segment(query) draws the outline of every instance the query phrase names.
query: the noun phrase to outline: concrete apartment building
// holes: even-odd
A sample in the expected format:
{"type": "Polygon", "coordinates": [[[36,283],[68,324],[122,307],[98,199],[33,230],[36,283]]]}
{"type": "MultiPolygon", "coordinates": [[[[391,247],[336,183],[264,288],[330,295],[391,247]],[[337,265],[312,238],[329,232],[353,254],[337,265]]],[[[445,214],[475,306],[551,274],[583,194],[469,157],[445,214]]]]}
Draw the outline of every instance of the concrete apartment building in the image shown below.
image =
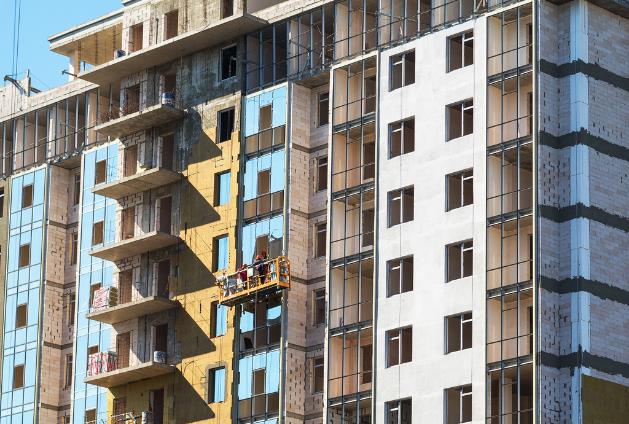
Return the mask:
{"type": "Polygon", "coordinates": [[[122,9],[50,37],[50,50],[68,57],[69,83],[44,92],[9,76],[0,92],[0,278],[3,303],[1,423],[390,423],[624,423],[629,415],[629,193],[627,182],[629,171],[629,4],[624,0],[521,1],[453,0],[286,0],[122,0],[122,9]]]}

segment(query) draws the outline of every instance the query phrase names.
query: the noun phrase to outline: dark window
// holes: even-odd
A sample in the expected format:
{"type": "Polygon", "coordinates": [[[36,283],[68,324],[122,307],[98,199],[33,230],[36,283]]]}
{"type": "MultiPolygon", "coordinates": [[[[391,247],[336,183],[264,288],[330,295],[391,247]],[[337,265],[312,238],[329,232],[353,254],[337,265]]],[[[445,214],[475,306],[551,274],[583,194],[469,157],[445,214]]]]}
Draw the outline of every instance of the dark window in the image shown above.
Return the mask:
{"type": "Polygon", "coordinates": [[[30,259],[31,253],[30,244],[24,244],[19,247],[19,249],[18,264],[20,268],[25,267],[30,265],[31,257],[30,259]]]}
{"type": "Polygon", "coordinates": [[[312,393],[319,393],[323,392],[324,380],[324,357],[317,357],[312,359],[313,365],[313,374],[312,389],[312,393]]]}
{"type": "Polygon", "coordinates": [[[0,218],[2,218],[4,213],[4,197],[5,199],[4,192],[4,188],[0,188],[0,218]]]}
{"type": "Polygon", "coordinates": [[[316,177],[317,191],[321,191],[327,189],[327,178],[328,164],[328,160],[327,156],[317,158],[317,175],[316,177]]]}
{"type": "Polygon", "coordinates": [[[24,387],[24,377],[25,365],[16,365],[15,367],[14,365],[13,376],[13,389],[18,389],[24,387]]]}
{"type": "Polygon", "coordinates": [[[413,84],[415,79],[415,50],[396,55],[390,57],[390,91],[394,90],[401,87],[413,84]]]}
{"type": "Polygon", "coordinates": [[[167,352],[168,350],[167,346],[168,334],[168,324],[162,324],[154,327],[155,340],[154,343],[154,350],[161,352],[167,352]]]}
{"type": "Polygon", "coordinates": [[[232,16],[234,12],[234,7],[233,0],[222,0],[221,3],[221,19],[223,19],[227,17],[232,16]]]}
{"type": "Polygon", "coordinates": [[[262,170],[258,172],[257,181],[257,195],[259,196],[270,193],[271,177],[270,173],[270,169],[265,169],[267,170],[262,170]]]}
{"type": "Polygon", "coordinates": [[[315,258],[325,257],[326,253],[326,239],[327,223],[323,222],[315,225],[315,258]]]}
{"type": "Polygon", "coordinates": [[[325,312],[326,314],[325,305],[325,289],[318,289],[313,291],[313,325],[320,325],[325,323],[325,312]]]}
{"type": "Polygon", "coordinates": [[[22,208],[32,207],[33,203],[33,185],[31,184],[27,185],[22,188],[22,208]]]}
{"type": "Polygon", "coordinates": [[[473,172],[470,168],[470,170],[463,171],[448,175],[446,176],[447,198],[447,205],[446,207],[447,211],[469,205],[473,203],[473,172]]]}
{"type": "Polygon", "coordinates": [[[230,108],[218,112],[219,132],[219,142],[229,141],[231,139],[232,133],[234,130],[235,108],[230,108]]]}
{"type": "Polygon", "coordinates": [[[152,424],[163,424],[164,410],[164,389],[157,390],[151,390],[149,393],[149,411],[151,415],[152,420],[152,424]]]}
{"type": "Polygon", "coordinates": [[[386,416],[385,420],[385,424],[412,424],[412,399],[404,399],[402,400],[398,400],[386,402],[385,407],[385,412],[386,416]]]}
{"type": "Polygon", "coordinates": [[[18,305],[16,309],[15,328],[19,328],[26,327],[27,325],[27,305],[25,304],[20,304],[22,305],[18,305]]]}
{"type": "Polygon", "coordinates": [[[273,122],[273,104],[268,104],[270,105],[261,106],[259,112],[259,131],[261,131],[272,128],[273,122]]]}
{"type": "Polygon", "coordinates": [[[407,327],[405,328],[390,330],[386,332],[386,366],[389,367],[394,366],[412,361],[412,327],[407,327]]]}
{"type": "Polygon", "coordinates": [[[394,259],[387,262],[387,295],[388,297],[403,293],[408,292],[413,290],[413,256],[409,256],[407,257],[394,259]]]}
{"type": "Polygon", "coordinates": [[[75,175],[74,173],[74,184],[73,201],[73,205],[78,205],[80,201],[81,187],[81,177],[80,173],[76,173],[75,175]]]}
{"type": "Polygon", "coordinates": [[[389,124],[389,158],[393,158],[414,151],[414,118],[404,120],[389,124]]]}
{"type": "Polygon", "coordinates": [[[165,28],[164,39],[166,40],[174,37],[178,35],[178,10],[173,10],[165,15],[165,28]]]}
{"type": "Polygon", "coordinates": [[[470,385],[451,388],[445,390],[446,414],[446,424],[457,424],[471,422],[472,420],[472,386],[470,385]]]}
{"type": "Polygon", "coordinates": [[[318,98],[318,126],[327,125],[329,121],[329,92],[322,92],[324,93],[319,93],[318,98]]]}
{"type": "Polygon", "coordinates": [[[95,292],[101,288],[101,283],[96,283],[91,285],[90,284],[89,302],[89,306],[92,307],[94,298],[95,292]]]}
{"type": "Polygon", "coordinates": [[[68,295],[67,316],[67,321],[70,325],[74,325],[75,319],[75,311],[76,295],[74,294],[70,294],[68,295]]]}
{"type": "Polygon", "coordinates": [[[388,226],[390,227],[413,220],[414,210],[414,188],[412,186],[401,189],[392,191],[388,193],[388,205],[389,219],[388,226]]]}
{"type": "Polygon", "coordinates": [[[234,45],[221,49],[221,80],[223,80],[236,76],[237,68],[237,47],[238,46],[234,45]]]}
{"type": "Polygon", "coordinates": [[[71,240],[70,259],[70,263],[71,265],[75,265],[77,264],[78,256],[78,232],[74,231],[76,232],[71,233],[71,240]]]}
{"type": "Polygon", "coordinates": [[[460,137],[471,134],[473,131],[473,99],[450,105],[446,107],[447,119],[447,140],[451,140],[460,137]]]}
{"type": "Polygon", "coordinates": [[[92,246],[97,245],[103,243],[104,235],[104,222],[102,221],[98,221],[93,224],[92,233],[92,246]]]}
{"type": "Polygon", "coordinates": [[[68,388],[71,387],[72,383],[73,369],[73,355],[71,354],[67,354],[65,358],[64,380],[64,388],[68,388]]]}
{"type": "Polygon", "coordinates": [[[469,31],[448,38],[448,72],[473,64],[473,31],[469,31]]]}
{"type": "Polygon", "coordinates": [[[462,350],[467,349],[472,347],[472,312],[466,312],[468,313],[459,314],[445,318],[446,324],[446,353],[449,353],[462,350]]]}
{"type": "Polygon", "coordinates": [[[106,160],[102,160],[95,163],[95,182],[93,183],[97,184],[104,183],[106,180],[106,160]]]}
{"type": "Polygon", "coordinates": [[[446,246],[447,278],[448,282],[461,278],[471,276],[473,272],[473,242],[469,239],[468,241],[460,242],[446,246]]]}
{"type": "Polygon", "coordinates": [[[143,23],[139,23],[130,27],[129,32],[129,51],[134,52],[139,50],[143,48],[143,37],[144,33],[143,28],[143,23]]]}

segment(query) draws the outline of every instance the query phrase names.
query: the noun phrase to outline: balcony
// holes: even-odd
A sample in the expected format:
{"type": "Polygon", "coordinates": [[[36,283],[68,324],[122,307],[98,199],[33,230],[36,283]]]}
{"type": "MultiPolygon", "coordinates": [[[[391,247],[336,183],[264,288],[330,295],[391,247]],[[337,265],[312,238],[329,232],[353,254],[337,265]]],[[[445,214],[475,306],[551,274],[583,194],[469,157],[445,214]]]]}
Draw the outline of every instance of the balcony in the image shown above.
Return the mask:
{"type": "Polygon", "coordinates": [[[239,36],[253,31],[267,25],[267,22],[247,13],[242,13],[225,18],[201,29],[176,36],[166,41],[117,58],[80,73],[78,77],[84,80],[103,86],[143,70],[178,59],[204,49],[223,44],[239,36]]]}
{"type": "Polygon", "coordinates": [[[220,288],[219,297],[219,302],[224,305],[231,306],[242,303],[255,297],[262,297],[290,287],[290,264],[288,258],[281,256],[276,258],[241,268],[237,273],[222,276],[217,279],[217,284],[220,288]]]}
{"type": "Polygon", "coordinates": [[[171,300],[162,296],[149,296],[137,300],[121,304],[117,304],[94,310],[85,316],[89,319],[113,325],[121,322],[156,313],[171,309],[179,306],[179,302],[171,300]]]}
{"type": "Polygon", "coordinates": [[[180,179],[180,174],[169,169],[161,167],[156,167],[120,179],[112,182],[96,185],[92,191],[95,194],[118,200],[124,197],[152,189],[170,184],[180,179]]]}
{"type": "Polygon", "coordinates": [[[90,255],[109,261],[117,261],[121,259],[138,255],[170,246],[174,245],[179,241],[179,237],[162,231],[153,231],[116,242],[106,246],[91,250],[90,255]]]}
{"type": "Polygon", "coordinates": [[[114,365],[110,368],[102,370],[97,370],[90,375],[90,371],[84,381],[84,383],[107,388],[111,388],[146,379],[162,376],[172,372],[176,368],[168,364],[151,361],[125,367],[118,369],[114,360],[114,365]]]}
{"type": "Polygon", "coordinates": [[[94,128],[96,131],[103,135],[116,138],[125,135],[132,134],[136,132],[162,126],[170,122],[180,119],[184,116],[184,111],[178,107],[174,101],[164,93],[158,104],[146,107],[141,109],[137,107],[132,110],[122,110],[119,117],[112,118],[111,116],[105,116],[104,122],[94,128]]]}

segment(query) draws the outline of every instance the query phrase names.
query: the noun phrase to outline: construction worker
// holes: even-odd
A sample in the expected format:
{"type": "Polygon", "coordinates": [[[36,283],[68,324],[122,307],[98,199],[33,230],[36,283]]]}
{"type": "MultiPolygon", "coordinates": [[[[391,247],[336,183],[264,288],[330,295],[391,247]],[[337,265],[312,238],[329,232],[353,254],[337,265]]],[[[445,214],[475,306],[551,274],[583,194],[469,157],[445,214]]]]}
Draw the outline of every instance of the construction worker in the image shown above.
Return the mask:
{"type": "Polygon", "coordinates": [[[268,269],[267,259],[267,255],[266,251],[262,251],[256,256],[254,264],[256,270],[258,275],[259,284],[264,284],[266,276],[268,269]]]}

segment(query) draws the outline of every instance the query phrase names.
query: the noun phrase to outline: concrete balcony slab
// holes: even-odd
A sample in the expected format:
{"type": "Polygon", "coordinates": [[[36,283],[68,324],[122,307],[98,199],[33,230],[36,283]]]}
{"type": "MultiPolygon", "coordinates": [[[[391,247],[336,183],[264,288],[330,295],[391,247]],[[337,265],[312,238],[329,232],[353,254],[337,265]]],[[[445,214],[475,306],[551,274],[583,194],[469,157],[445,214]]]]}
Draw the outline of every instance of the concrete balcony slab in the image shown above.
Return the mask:
{"type": "Polygon", "coordinates": [[[180,174],[174,171],[165,168],[157,167],[145,171],[139,172],[133,175],[125,177],[115,181],[97,185],[92,189],[92,193],[117,200],[127,196],[170,184],[180,179],[180,174]]]}

